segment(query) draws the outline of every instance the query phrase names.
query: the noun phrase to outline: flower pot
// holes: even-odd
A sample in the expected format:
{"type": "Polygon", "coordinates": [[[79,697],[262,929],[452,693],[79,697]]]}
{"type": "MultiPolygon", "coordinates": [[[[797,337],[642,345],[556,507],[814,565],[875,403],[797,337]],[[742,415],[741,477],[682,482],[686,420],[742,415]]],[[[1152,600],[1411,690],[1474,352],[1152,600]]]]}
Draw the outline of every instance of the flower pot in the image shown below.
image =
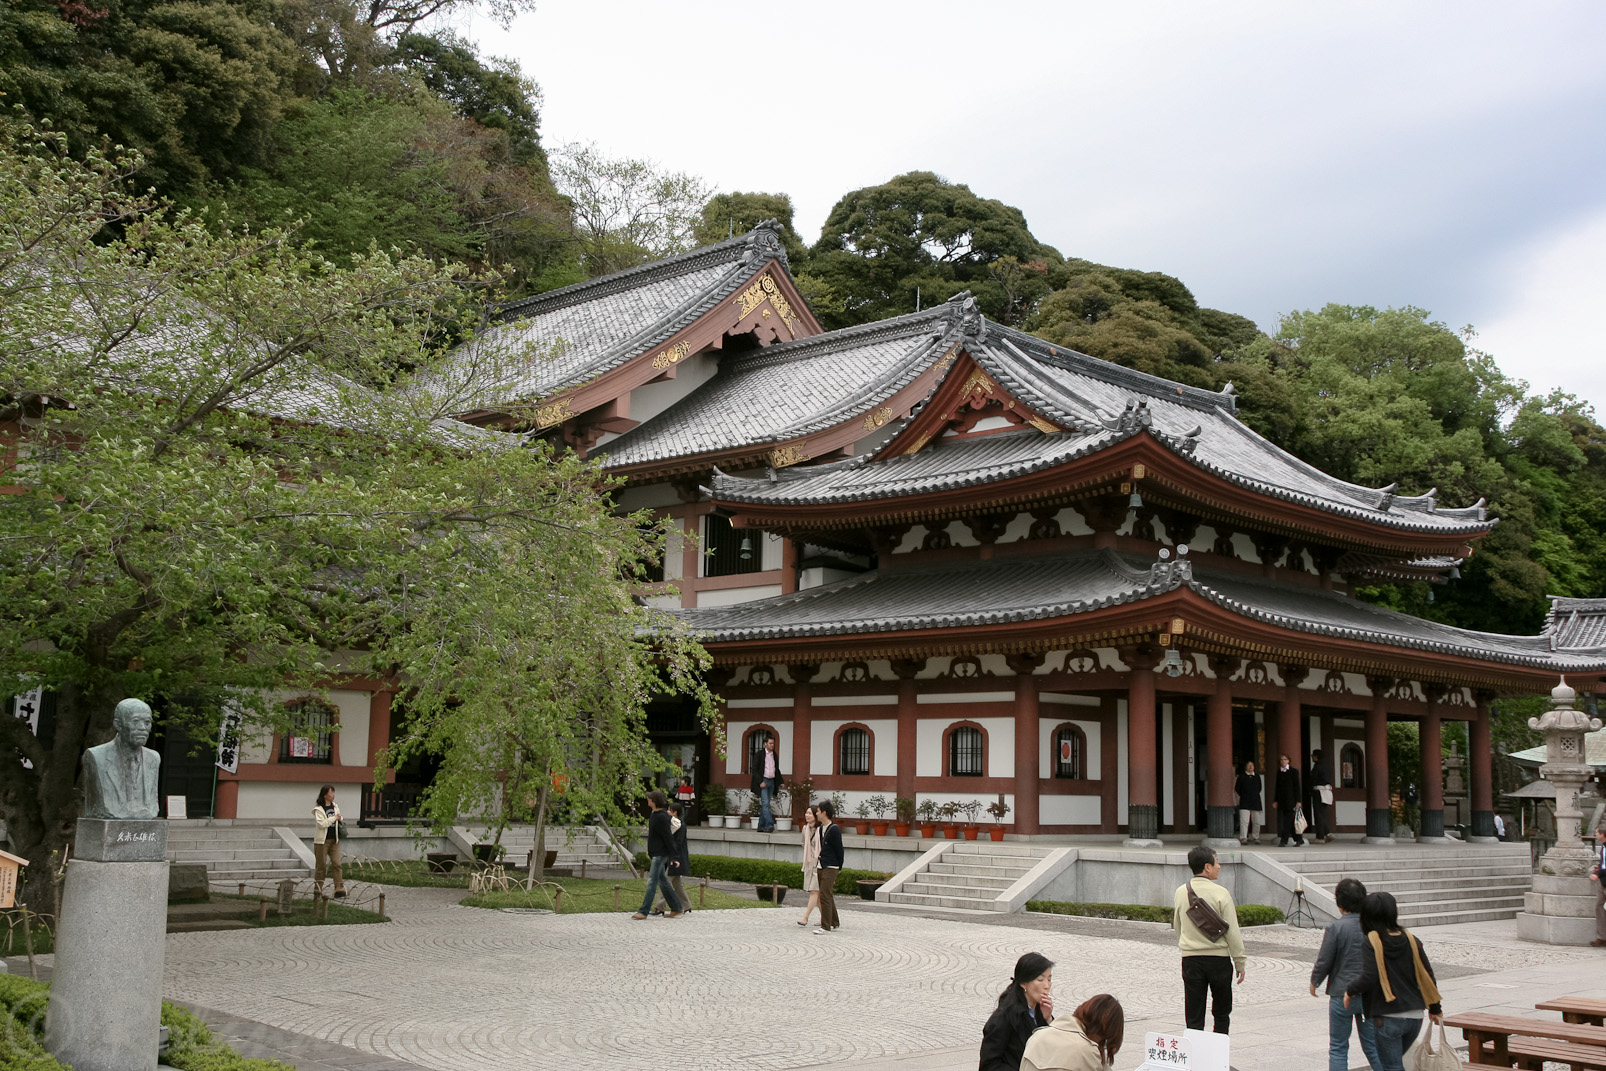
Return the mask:
{"type": "Polygon", "coordinates": [[[922,822],[919,827],[921,837],[930,838],[936,835],[937,826],[936,823],[928,823],[922,822]]]}
{"type": "Polygon", "coordinates": [[[874,901],[876,892],[885,884],[885,879],[858,879],[857,884],[860,899],[867,901],[874,901]]]}
{"type": "Polygon", "coordinates": [[[759,830],[761,819],[757,816],[752,816],[747,819],[749,828],[755,832],[759,830]]]}
{"type": "Polygon", "coordinates": [[[860,835],[868,835],[870,831],[870,823],[867,821],[855,821],[854,825],[856,832],[860,835]]]}
{"type": "Polygon", "coordinates": [[[473,846],[474,858],[477,864],[488,865],[494,862],[499,858],[498,845],[491,843],[477,843],[473,846]]]}
{"type": "Polygon", "coordinates": [[[792,830],[792,819],[789,817],[776,818],[776,830],[782,832],[786,832],[792,830]]]}
{"type": "Polygon", "coordinates": [[[720,815],[718,816],[710,815],[704,817],[704,825],[707,827],[723,827],[724,821],[724,816],[720,815]]]}
{"type": "Polygon", "coordinates": [[[894,823],[894,830],[896,835],[900,837],[906,837],[910,835],[911,827],[909,823],[900,823],[894,823]]]}
{"type": "Polygon", "coordinates": [[[755,891],[759,900],[765,902],[771,902],[779,904],[784,903],[789,886],[755,885],[755,891]]]}
{"type": "Polygon", "coordinates": [[[996,825],[989,830],[990,839],[995,842],[1001,842],[1004,838],[1004,828],[1000,825],[996,825]]]}
{"type": "Polygon", "coordinates": [[[979,826],[975,824],[965,824],[963,828],[964,839],[972,841],[977,840],[979,832],[979,826]]]}
{"type": "Polygon", "coordinates": [[[877,836],[885,836],[888,829],[889,823],[885,821],[876,821],[872,823],[873,834],[877,836]]]}
{"type": "Polygon", "coordinates": [[[725,827],[735,829],[740,827],[742,820],[742,816],[736,815],[726,815],[724,818],[725,827]]]}
{"type": "Polygon", "coordinates": [[[945,838],[951,840],[960,838],[960,826],[956,823],[945,823],[943,826],[943,834],[945,838]]]}

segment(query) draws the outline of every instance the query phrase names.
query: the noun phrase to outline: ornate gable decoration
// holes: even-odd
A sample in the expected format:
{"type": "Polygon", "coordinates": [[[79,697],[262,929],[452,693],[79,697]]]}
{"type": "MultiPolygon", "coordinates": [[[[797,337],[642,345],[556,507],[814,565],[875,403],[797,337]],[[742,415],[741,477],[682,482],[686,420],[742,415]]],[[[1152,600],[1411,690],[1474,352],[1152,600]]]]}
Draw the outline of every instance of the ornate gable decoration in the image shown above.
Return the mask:
{"type": "Polygon", "coordinates": [[[745,289],[738,293],[734,300],[739,319],[745,320],[757,310],[761,319],[766,319],[773,314],[783,322],[792,338],[801,337],[803,325],[771,273],[766,271],[762,276],[745,289]],[[771,308],[760,310],[760,306],[767,302],[771,308]]]}
{"type": "Polygon", "coordinates": [[[961,351],[945,379],[905,428],[881,449],[879,457],[890,457],[917,453],[933,440],[944,437],[963,437],[1018,429],[1030,425],[1045,434],[1056,434],[1064,430],[1017,399],[966,353],[961,351]]]}

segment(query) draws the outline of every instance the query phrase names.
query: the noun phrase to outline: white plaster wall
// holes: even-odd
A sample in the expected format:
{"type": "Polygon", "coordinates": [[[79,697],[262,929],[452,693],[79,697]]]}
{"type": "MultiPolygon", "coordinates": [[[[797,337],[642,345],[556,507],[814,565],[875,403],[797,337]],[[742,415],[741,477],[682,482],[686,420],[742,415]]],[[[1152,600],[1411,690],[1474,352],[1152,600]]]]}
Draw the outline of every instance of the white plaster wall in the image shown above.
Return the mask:
{"type": "Polygon", "coordinates": [[[820,567],[812,567],[799,571],[799,590],[818,587],[857,576],[858,572],[851,570],[820,567]]]}
{"type": "Polygon", "coordinates": [[[678,609],[682,607],[682,598],[678,595],[647,596],[644,601],[649,607],[668,610],[673,609],[678,609]]]}
{"type": "Polygon", "coordinates": [[[952,720],[936,718],[922,718],[917,721],[916,734],[916,777],[945,776],[945,756],[943,752],[943,732],[956,721],[973,721],[987,732],[987,776],[1012,778],[1014,762],[1014,723],[1012,718],[975,718],[956,713],[952,720]]]}
{"type": "MultiPolygon", "coordinates": [[[[977,823],[984,826],[992,824],[992,816],[984,809],[998,799],[998,793],[984,793],[979,790],[971,793],[959,792],[926,792],[918,793],[916,803],[929,799],[935,802],[939,807],[951,801],[963,804],[972,800],[979,800],[983,808],[978,813],[977,823]]],[[[1004,793],[1005,802],[1011,808],[1005,819],[1005,825],[1015,820],[1015,793],[1004,793]]],[[[967,821],[962,813],[957,820],[961,822],[967,821]]]]}
{"type": "Polygon", "coordinates": [[[1102,819],[1100,796],[1042,795],[1039,800],[1039,821],[1045,825],[1099,825],[1102,819]]]}
{"type": "Polygon", "coordinates": [[[1000,544],[1013,542],[1027,538],[1031,527],[1035,520],[1030,513],[1017,513],[1011,520],[998,540],[1000,544]]]}
{"type": "Polygon", "coordinates": [[[1053,732],[1061,724],[1069,722],[1082,730],[1086,739],[1086,752],[1084,756],[1084,771],[1088,780],[1100,779],[1101,734],[1102,724],[1096,721],[1084,721],[1069,717],[1070,710],[1058,716],[1040,716],[1039,722],[1040,742],[1040,778],[1047,779],[1052,777],[1055,757],[1053,746],[1053,732]]]}
{"type": "Polygon", "coordinates": [[[1093,531],[1079,512],[1067,506],[1056,515],[1062,534],[1081,536],[1093,534],[1093,531]]]}
{"type": "Polygon", "coordinates": [[[1014,776],[1015,754],[1015,726],[1013,718],[976,719],[988,732],[988,776],[1007,778],[1014,776]]]}
{"type": "Polygon", "coordinates": [[[1117,733],[1118,753],[1117,758],[1118,768],[1116,772],[1117,780],[1117,824],[1124,820],[1129,808],[1128,783],[1129,756],[1128,743],[1128,704],[1126,699],[1117,699],[1117,733]]]}
{"type": "Polygon", "coordinates": [[[762,535],[761,550],[761,568],[765,570],[781,569],[783,544],[781,537],[765,531],[762,535]]]}
{"type": "Polygon", "coordinates": [[[272,734],[267,732],[263,732],[249,738],[242,739],[239,751],[239,763],[244,764],[265,764],[269,762],[271,756],[272,734]]]}
{"type": "Polygon", "coordinates": [[[894,695],[871,695],[869,696],[814,696],[811,701],[811,706],[817,708],[875,706],[897,706],[898,698],[894,695]]]}
{"type": "Polygon", "coordinates": [[[1243,533],[1234,533],[1231,538],[1232,546],[1236,555],[1242,560],[1260,564],[1262,561],[1250,537],[1243,533]]]}
{"type": "Polygon", "coordinates": [[[1362,801],[1346,801],[1340,800],[1335,802],[1334,807],[1335,822],[1340,825],[1365,827],[1366,822],[1366,803],[1362,801]]]}
{"type": "Polygon", "coordinates": [[[815,719],[811,724],[810,774],[832,775],[835,765],[834,736],[841,726],[856,722],[865,726],[871,732],[873,757],[872,774],[876,776],[895,776],[897,772],[897,739],[898,727],[896,719],[875,719],[848,718],[829,720],[815,719]]]}
{"type": "Polygon", "coordinates": [[[669,406],[687,396],[714,376],[718,369],[718,352],[704,351],[690,356],[674,365],[675,378],[641,385],[629,393],[630,418],[638,422],[644,422],[666,410],[669,406]]]}
{"type": "Polygon", "coordinates": [[[664,573],[665,581],[676,581],[684,578],[684,553],[685,543],[684,530],[677,526],[668,533],[665,540],[664,573]]]}
{"type": "Polygon", "coordinates": [[[1161,721],[1159,784],[1164,787],[1160,794],[1163,800],[1161,823],[1170,824],[1175,821],[1174,815],[1175,807],[1174,792],[1167,790],[1173,785],[1174,767],[1173,744],[1174,740],[1173,723],[1173,704],[1161,704],[1164,709],[1161,721]]]}
{"type": "MultiPolygon", "coordinates": [[[[278,819],[299,830],[304,826],[309,832],[312,826],[312,807],[320,785],[312,783],[239,782],[237,819],[278,819]]],[[[342,812],[353,822],[360,810],[362,782],[344,782],[332,776],[329,783],[334,784],[342,812]]]]}
{"type": "Polygon", "coordinates": [[[725,606],[778,596],[783,592],[779,584],[738,588],[705,590],[698,592],[698,606],[703,607],[725,606]]]}
{"type": "MultiPolygon", "coordinates": [[[[726,775],[741,775],[743,755],[742,742],[746,732],[756,725],[763,724],[771,726],[776,732],[780,757],[779,767],[783,777],[792,777],[792,751],[793,735],[790,717],[784,720],[764,717],[752,720],[727,720],[726,727],[728,746],[726,758],[726,775]]],[[[790,708],[790,701],[785,704],[790,708]]]]}
{"type": "Polygon", "coordinates": [[[946,725],[934,719],[919,719],[916,723],[916,777],[934,777],[943,775],[942,732],[946,725]]]}
{"type": "Polygon", "coordinates": [[[370,726],[370,693],[366,691],[336,690],[328,692],[326,698],[339,709],[340,737],[340,766],[368,767],[370,726]]]}
{"type": "Polygon", "coordinates": [[[921,694],[917,696],[917,705],[971,705],[989,703],[1012,703],[1015,698],[1014,690],[1003,691],[936,693],[921,694]]]}
{"type": "Polygon", "coordinates": [[[628,514],[645,508],[666,509],[682,504],[679,496],[673,485],[667,482],[633,485],[617,492],[618,509],[628,514]]]}

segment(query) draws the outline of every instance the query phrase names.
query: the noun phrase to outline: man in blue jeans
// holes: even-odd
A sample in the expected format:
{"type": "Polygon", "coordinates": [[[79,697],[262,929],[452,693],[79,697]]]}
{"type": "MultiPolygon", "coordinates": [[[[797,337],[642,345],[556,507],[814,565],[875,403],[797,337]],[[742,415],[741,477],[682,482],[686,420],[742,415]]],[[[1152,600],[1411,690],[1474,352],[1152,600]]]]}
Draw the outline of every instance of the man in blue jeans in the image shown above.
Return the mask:
{"type": "Polygon", "coordinates": [[[752,791],[760,796],[761,807],[757,832],[774,832],[775,822],[770,802],[783,784],[776,751],[776,739],[772,736],[765,739],[761,755],[750,772],[752,791]]]}
{"type": "Polygon", "coordinates": [[[1349,1008],[1344,1007],[1346,987],[1362,973],[1362,957],[1367,953],[1367,942],[1360,923],[1360,913],[1366,894],[1365,885],[1356,879],[1344,878],[1335,886],[1335,898],[1341,916],[1326,927],[1321,947],[1311,976],[1310,989],[1312,997],[1317,995],[1317,988],[1325,979],[1330,1002],[1329,1017],[1329,1071],[1347,1071],[1349,1046],[1352,1022],[1358,1033],[1362,1050],[1371,1068],[1381,1067],[1372,1023],[1363,1017],[1360,1001],[1354,1001],[1349,1008]]]}
{"type": "Polygon", "coordinates": [[[669,911],[663,916],[667,919],[679,918],[683,914],[682,905],[671,888],[666,872],[668,865],[677,855],[670,817],[666,809],[667,797],[661,790],[652,790],[647,797],[650,809],[647,833],[647,848],[650,864],[644,899],[639,910],[630,917],[635,921],[648,918],[657,894],[661,891],[669,911]]]}

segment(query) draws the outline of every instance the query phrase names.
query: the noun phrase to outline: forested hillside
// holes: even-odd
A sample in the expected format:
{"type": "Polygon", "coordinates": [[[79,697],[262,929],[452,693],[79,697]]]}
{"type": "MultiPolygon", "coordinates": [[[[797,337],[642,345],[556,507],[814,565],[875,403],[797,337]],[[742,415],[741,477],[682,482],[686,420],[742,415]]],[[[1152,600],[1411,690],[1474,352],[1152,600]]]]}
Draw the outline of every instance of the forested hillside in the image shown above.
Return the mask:
{"type": "MultiPolygon", "coordinates": [[[[0,103],[61,129],[78,154],[103,139],[142,150],[149,160],[140,180],[220,227],[300,221],[299,240],[340,262],[375,245],[500,272],[514,293],[547,290],[740,232],[763,219],[778,218],[799,285],[829,327],[865,322],[971,291],[991,317],[1113,362],[1213,389],[1234,383],[1245,421],[1301,457],[1341,477],[1416,495],[1437,486],[1441,503],[1463,506],[1483,496],[1502,523],[1451,583],[1383,586],[1362,594],[1420,615],[1476,629],[1531,633],[1540,626],[1547,595],[1606,596],[1606,436],[1587,404],[1564,393],[1538,394],[1504,376],[1470,333],[1449,329],[1400,293],[1396,309],[1330,306],[1292,313],[1269,336],[1242,315],[1201,307],[1183,282],[1163,273],[1097,264],[1074,256],[1075,235],[1054,236],[1066,253],[1034,236],[1022,211],[929,172],[912,172],[841,197],[812,245],[795,230],[791,200],[782,193],[715,193],[709,182],[586,145],[544,146],[538,86],[527,73],[438,28],[460,0],[12,0],[0,8],[0,103]]],[[[527,0],[500,0],[480,7],[503,18],[529,5],[527,0]]]]}

